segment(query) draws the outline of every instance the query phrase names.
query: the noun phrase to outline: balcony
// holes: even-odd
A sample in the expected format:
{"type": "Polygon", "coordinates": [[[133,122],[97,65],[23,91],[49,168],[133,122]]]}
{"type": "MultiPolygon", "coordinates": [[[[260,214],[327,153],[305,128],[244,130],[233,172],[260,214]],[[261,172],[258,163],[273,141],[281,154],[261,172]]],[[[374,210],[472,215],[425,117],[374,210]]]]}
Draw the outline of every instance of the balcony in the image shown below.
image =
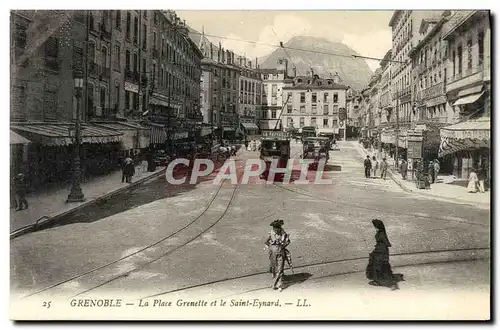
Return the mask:
{"type": "Polygon", "coordinates": [[[472,10],[459,10],[454,13],[450,19],[446,22],[442,28],[442,38],[445,39],[458,28],[467,20],[478,11],[472,10]]]}
{"type": "Polygon", "coordinates": [[[483,81],[484,75],[484,69],[483,64],[472,68],[467,69],[456,75],[448,78],[447,82],[446,91],[448,92],[456,90],[462,88],[466,86],[475,84],[483,81]]]}
{"type": "Polygon", "coordinates": [[[418,100],[425,100],[432,99],[445,94],[444,88],[444,84],[443,83],[439,83],[435,85],[425,89],[421,91],[421,98],[418,100]]]}

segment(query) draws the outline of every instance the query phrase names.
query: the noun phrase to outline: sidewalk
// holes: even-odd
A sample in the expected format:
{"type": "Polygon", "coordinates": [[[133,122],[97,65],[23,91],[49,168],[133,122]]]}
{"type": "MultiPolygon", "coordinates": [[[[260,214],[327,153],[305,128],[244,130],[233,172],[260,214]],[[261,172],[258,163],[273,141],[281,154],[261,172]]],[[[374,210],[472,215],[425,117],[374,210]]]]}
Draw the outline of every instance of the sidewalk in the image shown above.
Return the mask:
{"type": "Polygon", "coordinates": [[[93,178],[87,182],[84,182],[80,185],[85,196],[85,201],[80,203],[66,203],[67,197],[70,191],[71,185],[48,191],[38,192],[27,196],[29,208],[21,211],[16,211],[11,208],[10,221],[10,229],[11,233],[25,227],[30,227],[38,221],[41,217],[46,217],[54,219],[80,208],[112,195],[131,188],[153,177],[161,175],[165,171],[165,167],[157,167],[156,172],[147,172],[145,166],[139,164],[132,179],[132,183],[121,183],[122,174],[121,170],[105,175],[93,178]]]}
{"type": "MultiPolygon", "coordinates": [[[[393,180],[404,190],[408,192],[415,193],[420,195],[443,200],[473,205],[481,208],[490,209],[491,194],[491,190],[487,191],[484,193],[468,193],[466,187],[455,184],[451,184],[454,181],[453,176],[447,175],[438,175],[436,183],[432,184],[429,190],[421,189],[417,189],[415,184],[411,178],[411,172],[408,173],[407,180],[403,180],[400,173],[394,170],[394,159],[387,157],[386,160],[389,165],[389,169],[388,171],[393,180]]],[[[376,155],[376,152],[371,152],[365,149],[357,142],[352,142],[354,146],[360,153],[363,157],[376,155]]],[[[381,160],[379,157],[379,163],[381,160]]]]}

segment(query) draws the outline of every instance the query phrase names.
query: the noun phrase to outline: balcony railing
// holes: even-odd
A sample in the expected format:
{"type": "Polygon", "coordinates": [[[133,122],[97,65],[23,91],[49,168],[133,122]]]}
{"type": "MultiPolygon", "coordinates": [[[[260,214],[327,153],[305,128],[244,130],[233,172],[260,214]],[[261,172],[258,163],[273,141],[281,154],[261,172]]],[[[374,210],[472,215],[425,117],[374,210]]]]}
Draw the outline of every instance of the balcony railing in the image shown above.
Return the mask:
{"type": "Polygon", "coordinates": [[[455,75],[448,78],[447,81],[448,84],[456,81],[471,75],[475,74],[479,72],[483,72],[484,71],[484,67],[481,63],[481,65],[464,70],[460,73],[456,74],[455,75]]]}

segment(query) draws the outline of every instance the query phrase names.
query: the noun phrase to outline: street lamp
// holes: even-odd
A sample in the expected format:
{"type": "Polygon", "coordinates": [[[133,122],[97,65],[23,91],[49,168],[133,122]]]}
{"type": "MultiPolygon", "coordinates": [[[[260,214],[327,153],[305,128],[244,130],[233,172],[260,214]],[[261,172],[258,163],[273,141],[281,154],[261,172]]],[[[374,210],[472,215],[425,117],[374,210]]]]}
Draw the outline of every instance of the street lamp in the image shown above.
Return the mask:
{"type": "Polygon", "coordinates": [[[70,192],[67,199],[67,202],[83,202],[85,198],[80,185],[81,176],[80,161],[80,146],[81,142],[80,119],[80,100],[82,95],[83,87],[83,76],[82,72],[75,72],[74,84],[76,101],[77,106],[76,110],[75,129],[75,136],[73,149],[73,169],[72,167],[73,174],[71,191],[70,192]]]}

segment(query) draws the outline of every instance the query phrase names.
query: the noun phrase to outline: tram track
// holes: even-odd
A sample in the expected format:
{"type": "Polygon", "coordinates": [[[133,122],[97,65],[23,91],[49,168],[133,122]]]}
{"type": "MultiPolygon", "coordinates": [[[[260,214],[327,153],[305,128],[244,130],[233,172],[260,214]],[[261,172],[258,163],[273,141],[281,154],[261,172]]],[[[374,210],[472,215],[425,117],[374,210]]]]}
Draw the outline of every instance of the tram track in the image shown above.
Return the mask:
{"type": "MultiPolygon", "coordinates": [[[[194,218],[185,225],[174,232],[136,251],[102,265],[81,273],[38,290],[22,297],[21,299],[32,297],[56,288],[86,276],[93,274],[97,272],[106,270],[112,266],[128,260],[133,257],[145,252],[163,243],[167,243],[167,241],[193,227],[194,224],[202,222],[205,216],[219,195],[224,184],[229,181],[225,179],[221,181],[215,193],[208,202],[200,214],[194,218]]],[[[237,191],[239,185],[234,185],[229,200],[218,218],[207,226],[202,230],[193,235],[186,241],[169,250],[163,252],[146,262],[116,276],[112,276],[111,278],[75,295],[77,296],[86,293],[108,284],[142,269],[147,266],[167,256],[192,242],[207,232],[223,219],[231,206],[237,191]]]]}
{"type": "MultiPolygon", "coordinates": [[[[237,280],[246,279],[256,276],[269,274],[268,271],[255,270],[255,271],[241,275],[214,280],[167,291],[162,292],[144,297],[139,299],[148,299],[191,290],[237,280]]],[[[467,252],[489,252],[491,248],[483,247],[478,247],[474,248],[450,249],[427,250],[411,252],[406,252],[390,254],[390,258],[397,257],[408,257],[422,255],[426,255],[442,253],[467,252]]],[[[340,263],[360,261],[369,259],[368,252],[366,256],[349,258],[337,259],[298,265],[294,265],[293,269],[298,270],[302,269],[307,271],[307,268],[322,266],[326,266],[340,263]]],[[[356,271],[342,272],[314,278],[307,281],[317,280],[323,278],[350,274],[362,272],[365,270],[358,270],[356,271]]],[[[399,264],[395,267],[401,267],[412,266],[436,263],[446,263],[446,261],[428,261],[430,262],[416,263],[409,263],[399,264]]],[[[447,262],[452,262],[476,260],[483,260],[487,257],[482,257],[478,258],[465,258],[449,261],[447,262]]],[[[269,284],[264,287],[260,287],[250,292],[266,289],[269,289],[269,284]]],[[[290,268],[286,266],[285,270],[290,268]]],[[[235,294],[241,294],[241,292],[235,294]]]]}

